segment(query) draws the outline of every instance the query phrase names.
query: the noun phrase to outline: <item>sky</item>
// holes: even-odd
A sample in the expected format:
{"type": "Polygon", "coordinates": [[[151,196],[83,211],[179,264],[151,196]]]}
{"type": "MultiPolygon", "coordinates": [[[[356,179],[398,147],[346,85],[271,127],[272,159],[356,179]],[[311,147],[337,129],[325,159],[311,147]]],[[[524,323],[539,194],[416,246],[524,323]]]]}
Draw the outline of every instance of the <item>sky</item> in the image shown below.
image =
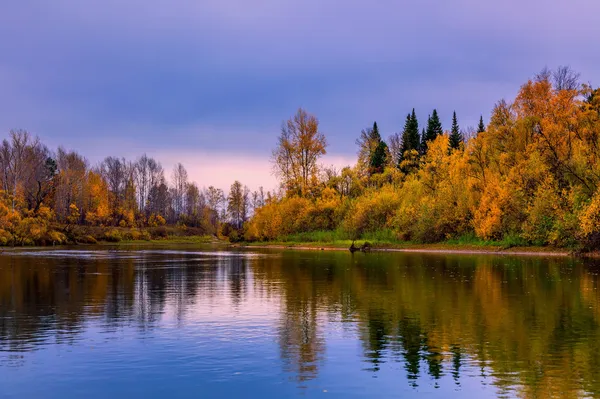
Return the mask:
{"type": "Polygon", "coordinates": [[[268,160],[281,126],[300,106],[318,117],[329,144],[324,164],[340,167],[356,162],[355,138],[376,120],[384,138],[402,129],[406,115],[414,107],[422,125],[435,107],[447,128],[455,110],[461,127],[475,126],[481,114],[486,121],[494,104],[501,99],[512,100],[521,85],[542,68],[567,65],[581,73],[582,80],[600,86],[600,2],[596,0],[410,0],[114,0],[92,1],[70,0],[3,0],[0,6],[0,140],[12,129],[25,129],[40,137],[51,149],[60,146],[83,153],[93,165],[109,155],[135,159],[144,152],[160,161],[167,171],[181,161],[198,185],[227,188],[236,178],[253,189],[261,185],[268,189],[276,187],[268,160]]]}

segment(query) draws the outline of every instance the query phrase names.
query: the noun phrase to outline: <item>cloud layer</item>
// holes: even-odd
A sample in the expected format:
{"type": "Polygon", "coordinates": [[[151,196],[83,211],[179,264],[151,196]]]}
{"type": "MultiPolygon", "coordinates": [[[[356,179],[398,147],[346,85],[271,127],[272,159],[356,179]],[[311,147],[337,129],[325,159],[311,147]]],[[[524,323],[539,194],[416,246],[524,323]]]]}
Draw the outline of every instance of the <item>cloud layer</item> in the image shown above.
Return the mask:
{"type": "MultiPolygon", "coordinates": [[[[138,147],[166,157],[181,151],[233,156],[220,162],[229,165],[236,156],[266,161],[282,121],[301,106],[318,116],[330,143],[330,152],[346,158],[355,154],[354,140],[362,128],[376,120],[385,134],[401,130],[406,113],[415,107],[422,122],[435,106],[447,126],[455,109],[463,126],[474,125],[482,113],[486,118],[493,104],[501,98],[513,96],[521,83],[544,66],[570,65],[595,85],[600,81],[600,53],[598,49],[600,3],[593,0],[554,2],[536,0],[492,2],[476,0],[435,1],[349,0],[342,2],[324,0],[188,1],[109,0],[97,3],[74,0],[36,1],[4,3],[0,20],[0,132],[16,127],[30,130],[50,143],[75,148],[94,160],[110,154],[123,155],[138,147]]],[[[207,181],[198,183],[221,185],[225,182],[207,181]]]]}

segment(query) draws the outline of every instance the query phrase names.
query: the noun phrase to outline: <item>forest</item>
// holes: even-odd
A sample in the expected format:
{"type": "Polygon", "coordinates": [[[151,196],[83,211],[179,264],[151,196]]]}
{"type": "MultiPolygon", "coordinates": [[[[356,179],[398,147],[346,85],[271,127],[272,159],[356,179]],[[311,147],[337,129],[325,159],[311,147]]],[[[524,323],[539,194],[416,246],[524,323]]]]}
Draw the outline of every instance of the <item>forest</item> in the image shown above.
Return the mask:
{"type": "Polygon", "coordinates": [[[482,116],[478,127],[461,129],[455,112],[450,129],[444,130],[436,109],[421,126],[414,109],[407,113],[402,129],[384,140],[376,122],[357,135],[358,156],[356,164],[339,170],[321,163],[329,145],[316,117],[302,109],[283,124],[270,159],[280,184],[275,191],[252,191],[236,180],[228,193],[211,186],[202,189],[189,180],[184,166],[178,163],[168,177],[159,161],[144,155],[133,161],[110,156],[94,167],[80,154],[62,148],[52,151],[25,130],[12,130],[0,148],[0,245],[52,244],[163,238],[173,235],[206,235],[234,241],[297,241],[319,239],[367,239],[396,242],[504,242],[513,245],[527,245],[597,249],[600,245],[600,90],[580,82],[579,75],[566,66],[552,71],[545,69],[521,86],[514,101],[500,100],[492,109],[487,127],[482,116]]]}
{"type": "Polygon", "coordinates": [[[17,245],[77,243],[95,243],[100,240],[114,242],[123,240],[160,239],[174,235],[193,236],[227,236],[235,239],[252,209],[263,206],[267,198],[262,188],[252,193],[237,180],[233,183],[227,196],[222,189],[211,186],[201,190],[196,183],[190,182],[185,167],[180,163],[175,166],[167,180],[165,171],[160,162],[144,154],[134,161],[109,156],[92,168],[86,158],[74,151],[68,151],[61,147],[54,153],[25,130],[13,130],[0,146],[1,185],[0,196],[0,245],[17,245]]]}

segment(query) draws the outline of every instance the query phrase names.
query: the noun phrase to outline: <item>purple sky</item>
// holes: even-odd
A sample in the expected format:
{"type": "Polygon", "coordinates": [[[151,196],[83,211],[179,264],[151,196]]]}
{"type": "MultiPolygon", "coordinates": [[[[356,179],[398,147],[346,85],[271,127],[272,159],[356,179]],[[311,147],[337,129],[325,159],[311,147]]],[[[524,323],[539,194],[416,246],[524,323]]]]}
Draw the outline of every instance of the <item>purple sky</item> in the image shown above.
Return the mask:
{"type": "Polygon", "coordinates": [[[544,66],[569,65],[595,86],[600,85],[600,3],[596,0],[549,1],[545,0],[417,0],[413,1],[243,0],[161,0],[106,0],[99,2],[75,0],[4,0],[0,12],[0,139],[12,128],[28,129],[53,147],[60,145],[81,151],[93,164],[109,154],[134,158],[145,152],[158,158],[167,169],[180,159],[200,186],[215,185],[227,188],[236,177],[252,187],[274,185],[267,161],[281,124],[301,106],[318,116],[330,144],[327,162],[339,165],[355,162],[355,140],[361,129],[377,121],[384,136],[401,130],[407,113],[415,106],[421,124],[436,107],[446,128],[455,109],[462,127],[475,125],[481,113],[486,120],[494,103],[502,98],[512,99],[521,84],[544,66]]]}

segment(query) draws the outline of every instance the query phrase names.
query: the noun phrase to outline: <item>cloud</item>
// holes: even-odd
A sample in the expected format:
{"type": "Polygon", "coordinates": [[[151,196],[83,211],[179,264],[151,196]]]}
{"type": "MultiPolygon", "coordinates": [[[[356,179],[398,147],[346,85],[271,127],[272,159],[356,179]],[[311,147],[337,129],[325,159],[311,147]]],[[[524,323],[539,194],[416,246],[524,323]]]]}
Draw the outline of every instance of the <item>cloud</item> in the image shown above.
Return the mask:
{"type": "Polygon", "coordinates": [[[436,0],[382,1],[348,0],[342,3],[322,0],[234,0],[106,1],[96,4],[77,0],[34,1],[5,3],[0,19],[0,46],[0,129],[27,128],[53,144],[78,148],[91,159],[105,157],[126,148],[173,153],[191,151],[212,154],[245,154],[253,159],[267,158],[280,126],[300,106],[317,115],[333,152],[352,157],[356,150],[353,142],[361,129],[377,121],[384,135],[401,130],[406,113],[415,107],[422,122],[433,108],[437,108],[447,126],[455,109],[462,126],[475,124],[481,113],[486,117],[494,103],[502,97],[511,98],[525,80],[546,65],[569,64],[591,82],[600,83],[596,38],[600,36],[600,2],[589,0],[549,3],[542,0],[507,0],[500,2],[473,0],[440,1],[436,0]]]}

